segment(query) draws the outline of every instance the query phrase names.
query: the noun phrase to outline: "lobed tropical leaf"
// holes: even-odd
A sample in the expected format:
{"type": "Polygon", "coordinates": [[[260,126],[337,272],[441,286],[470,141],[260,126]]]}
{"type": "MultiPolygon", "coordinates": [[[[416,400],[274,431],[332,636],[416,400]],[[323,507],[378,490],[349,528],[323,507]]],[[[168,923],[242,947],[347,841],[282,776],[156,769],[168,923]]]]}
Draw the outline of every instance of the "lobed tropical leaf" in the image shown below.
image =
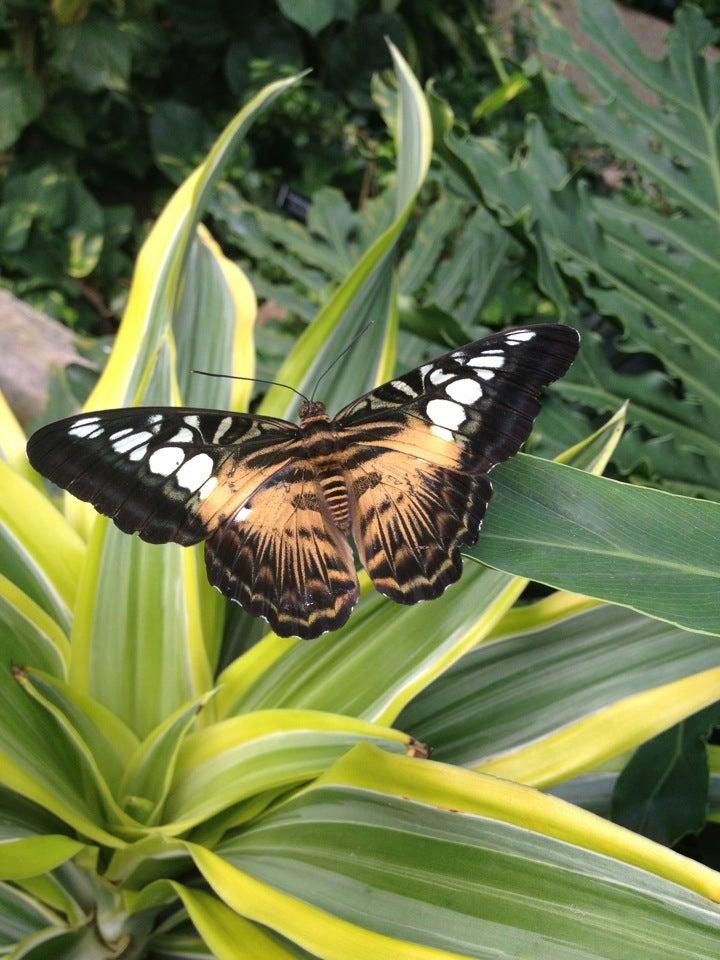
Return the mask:
{"type": "Polygon", "coordinates": [[[598,410],[613,409],[621,398],[631,398],[629,420],[637,430],[621,447],[618,462],[624,470],[675,490],[718,499],[720,490],[719,423],[720,397],[715,379],[707,375],[719,362],[716,332],[720,315],[720,294],[714,253],[720,225],[720,145],[713,91],[717,85],[718,65],[703,52],[713,36],[709,22],[691,5],[682,8],[668,37],[668,56],[658,60],[646,56],[624,28],[615,7],[607,0],[578,0],[580,27],[603,57],[578,46],[547,4],[533,3],[539,49],[554,66],[543,74],[553,106],[633,165],[646,182],[647,203],[633,205],[620,197],[594,198],[583,183],[574,182],[561,155],[552,149],[538,118],[528,118],[524,148],[511,160],[494,139],[461,138],[448,130],[449,117],[438,102],[435,113],[445,135],[442,146],[445,158],[505,226],[518,225],[536,251],[539,284],[565,315],[573,312],[571,287],[577,283],[603,316],[615,318],[624,333],[610,344],[618,358],[612,362],[589,336],[577,362],[558,390],[598,410]],[[585,75],[595,95],[588,97],[557,70],[557,63],[570,65],[585,75]],[[654,359],[637,367],[640,373],[622,372],[639,352],[654,359]],[[660,100],[660,108],[647,108],[651,98],[660,100]]]}
{"type": "Polygon", "coordinates": [[[612,799],[612,816],[613,820],[661,843],[674,846],[685,834],[698,834],[705,824],[708,804],[709,774],[707,742],[714,728],[720,726],[720,703],[716,702],[640,746],[620,774],[615,784],[612,799]]]}

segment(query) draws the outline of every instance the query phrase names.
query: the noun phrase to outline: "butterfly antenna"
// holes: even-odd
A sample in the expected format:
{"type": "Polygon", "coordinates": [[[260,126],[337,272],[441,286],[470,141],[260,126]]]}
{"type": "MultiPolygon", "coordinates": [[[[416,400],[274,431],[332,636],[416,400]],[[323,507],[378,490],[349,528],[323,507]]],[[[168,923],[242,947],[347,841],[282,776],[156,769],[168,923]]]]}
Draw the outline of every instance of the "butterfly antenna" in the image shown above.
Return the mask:
{"type": "Polygon", "coordinates": [[[253,382],[269,384],[279,386],[290,390],[309,402],[310,399],[303,393],[291,386],[286,384],[271,380],[233,375],[223,374],[204,371],[196,369],[192,369],[190,373],[203,375],[218,378],[226,378],[253,382]]]}
{"type": "Polygon", "coordinates": [[[310,400],[313,400],[321,381],[330,371],[349,351],[354,345],[372,325],[374,321],[370,319],[362,328],[351,340],[347,346],[325,369],[316,382],[312,392],[310,400]]]}

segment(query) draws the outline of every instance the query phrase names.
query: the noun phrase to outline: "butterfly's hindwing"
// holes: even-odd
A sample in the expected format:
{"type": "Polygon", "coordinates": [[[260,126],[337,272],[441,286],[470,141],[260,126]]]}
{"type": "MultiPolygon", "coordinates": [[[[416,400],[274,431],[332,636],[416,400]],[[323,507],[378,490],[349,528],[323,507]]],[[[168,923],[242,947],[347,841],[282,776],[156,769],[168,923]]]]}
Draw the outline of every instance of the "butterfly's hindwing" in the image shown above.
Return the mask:
{"type": "Polygon", "coordinates": [[[104,411],[58,421],[36,432],[28,444],[29,461],[48,478],[109,517],[125,532],[136,532],[148,542],[158,543],[174,541],[186,545],[202,541],[268,477],[291,459],[294,439],[292,424],[217,411],[206,411],[189,408],[138,408],[104,411]]]}
{"type": "MultiPolygon", "coordinates": [[[[368,445],[361,456],[348,457],[348,472],[354,505],[353,535],[360,558],[377,590],[397,602],[409,604],[439,596],[448,585],[459,579],[462,569],[460,545],[475,543],[491,492],[489,481],[409,454],[368,445]]],[[[414,441],[406,436],[407,445],[414,441]]]]}
{"type": "Polygon", "coordinates": [[[350,545],[330,519],[311,465],[299,458],[269,478],[243,505],[218,528],[206,544],[206,564],[210,582],[253,615],[265,617],[278,635],[312,638],[342,625],[348,618],[357,599],[358,585],[350,545]]]}

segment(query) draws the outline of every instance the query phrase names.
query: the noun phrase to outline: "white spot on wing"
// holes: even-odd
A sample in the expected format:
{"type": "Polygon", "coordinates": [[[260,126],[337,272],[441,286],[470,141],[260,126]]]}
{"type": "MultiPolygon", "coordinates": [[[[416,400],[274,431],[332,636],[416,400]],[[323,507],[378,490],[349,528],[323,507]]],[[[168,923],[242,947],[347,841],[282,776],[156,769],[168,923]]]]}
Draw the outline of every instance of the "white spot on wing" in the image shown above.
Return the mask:
{"type": "Polygon", "coordinates": [[[144,443],[152,437],[152,433],[145,431],[139,431],[116,441],[112,444],[113,450],[119,453],[126,453],[132,450],[136,447],[144,443]]]}
{"type": "Polygon", "coordinates": [[[197,415],[189,415],[184,418],[185,423],[190,427],[197,429],[200,427],[199,418],[197,415]]]}
{"type": "Polygon", "coordinates": [[[453,430],[458,428],[465,418],[465,413],[463,407],[457,403],[449,400],[439,399],[433,399],[428,402],[426,410],[429,417],[435,425],[453,430]]]}
{"type": "Polygon", "coordinates": [[[505,359],[503,356],[491,356],[485,355],[470,359],[467,365],[477,368],[501,369],[504,365],[505,359]]]}
{"type": "Polygon", "coordinates": [[[103,432],[103,428],[98,428],[97,424],[98,418],[94,418],[91,420],[86,420],[77,423],[67,431],[69,435],[84,438],[94,438],[100,436],[103,432]]]}
{"type": "Polygon", "coordinates": [[[202,486],[198,492],[198,496],[201,501],[206,499],[214,490],[217,487],[218,483],[217,477],[211,476],[202,486]]]}
{"type": "Polygon", "coordinates": [[[404,393],[410,397],[414,399],[417,395],[415,391],[407,384],[401,380],[393,380],[391,383],[392,386],[399,391],[404,393]]]}
{"type": "Polygon", "coordinates": [[[193,441],[193,434],[191,430],[186,427],[181,427],[178,431],[170,440],[169,442],[185,443],[193,441]]]}
{"type": "Polygon", "coordinates": [[[134,449],[129,455],[129,459],[133,461],[138,461],[143,459],[147,453],[148,448],[147,444],[143,444],[143,445],[134,449]]]}
{"type": "Polygon", "coordinates": [[[210,477],[214,467],[213,459],[207,454],[203,453],[196,455],[190,459],[178,470],[176,478],[178,485],[188,490],[193,492],[205,484],[210,477]]]}
{"type": "Polygon", "coordinates": [[[455,375],[451,373],[445,373],[440,369],[435,369],[430,375],[429,379],[431,383],[438,385],[443,383],[452,378],[455,375]]]}
{"type": "Polygon", "coordinates": [[[81,419],[75,422],[74,426],[84,426],[88,424],[95,423],[99,422],[99,416],[89,416],[81,419]]]}
{"type": "Polygon", "coordinates": [[[457,401],[464,404],[470,404],[482,397],[482,389],[480,385],[475,379],[465,378],[464,379],[456,380],[451,383],[445,388],[448,396],[457,401]]]}
{"type": "Polygon", "coordinates": [[[109,440],[115,440],[120,438],[128,434],[133,432],[133,428],[128,427],[114,433],[109,436],[109,440]]]}
{"type": "Polygon", "coordinates": [[[235,515],[234,519],[237,521],[242,521],[246,519],[251,513],[251,508],[244,506],[239,509],[235,515]]]}
{"type": "Polygon", "coordinates": [[[444,427],[435,425],[433,424],[430,429],[432,434],[437,437],[446,440],[453,441],[453,435],[451,431],[444,427]]]}
{"type": "Polygon", "coordinates": [[[509,334],[507,338],[510,341],[516,341],[525,342],[533,339],[536,335],[535,333],[527,330],[519,330],[509,334]]]}
{"type": "Polygon", "coordinates": [[[485,370],[476,370],[476,376],[484,381],[490,381],[495,377],[495,373],[493,371],[485,370]]]}
{"type": "Polygon", "coordinates": [[[163,476],[167,476],[174,472],[184,460],[185,454],[181,448],[177,447],[162,447],[152,453],[149,460],[149,468],[154,473],[163,476]]]}
{"type": "Polygon", "coordinates": [[[220,440],[229,429],[232,423],[232,419],[230,416],[226,416],[220,422],[213,437],[213,443],[219,443],[220,440]]]}

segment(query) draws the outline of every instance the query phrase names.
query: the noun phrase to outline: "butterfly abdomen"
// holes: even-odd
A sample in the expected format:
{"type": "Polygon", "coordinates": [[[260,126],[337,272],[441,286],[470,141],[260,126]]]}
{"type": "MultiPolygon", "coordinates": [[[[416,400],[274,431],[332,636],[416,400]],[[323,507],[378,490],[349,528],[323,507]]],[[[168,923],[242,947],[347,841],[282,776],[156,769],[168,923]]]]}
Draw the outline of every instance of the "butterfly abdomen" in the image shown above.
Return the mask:
{"type": "Polygon", "coordinates": [[[349,491],[341,461],[341,448],[336,425],[327,418],[323,409],[320,414],[309,418],[303,418],[301,429],[305,450],[320,488],[325,504],[334,523],[341,532],[347,533],[351,527],[349,491]]]}

